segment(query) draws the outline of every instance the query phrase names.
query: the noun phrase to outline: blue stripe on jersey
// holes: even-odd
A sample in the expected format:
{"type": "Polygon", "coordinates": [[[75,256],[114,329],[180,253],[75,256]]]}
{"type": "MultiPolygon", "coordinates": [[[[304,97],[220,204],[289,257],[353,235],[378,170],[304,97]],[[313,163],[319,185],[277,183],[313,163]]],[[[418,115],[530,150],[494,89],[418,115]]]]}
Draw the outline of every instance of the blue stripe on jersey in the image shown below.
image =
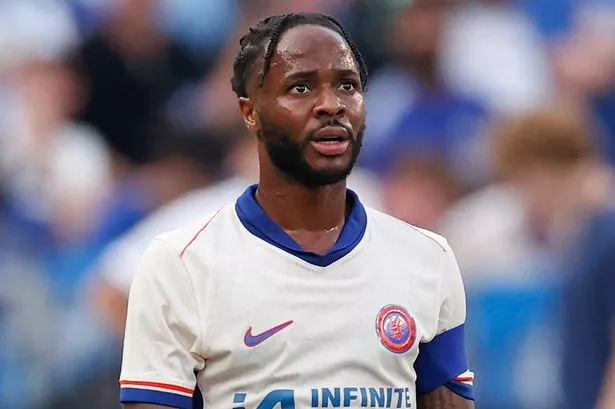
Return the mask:
{"type": "Polygon", "coordinates": [[[469,400],[474,400],[474,390],[472,386],[460,382],[454,381],[449,382],[444,385],[450,390],[456,394],[465,398],[469,400]]]}
{"type": "Polygon", "coordinates": [[[156,404],[181,409],[193,409],[193,402],[191,397],[166,392],[142,389],[122,387],[120,393],[120,400],[122,404],[135,403],[145,403],[156,404]]]}
{"type": "Polygon", "coordinates": [[[339,238],[334,247],[326,255],[319,255],[305,250],[268,216],[255,199],[257,184],[248,188],[236,202],[236,210],[242,224],[250,233],[271,244],[312,264],[323,267],[327,266],[340,259],[352,251],[362,239],[367,225],[367,215],[355,192],[348,190],[348,199],[351,205],[351,209],[339,238]]]}
{"type": "Polygon", "coordinates": [[[468,365],[465,348],[464,324],[436,336],[432,341],[425,343],[419,345],[419,354],[414,365],[417,375],[417,383],[416,381],[417,392],[428,392],[448,383],[453,380],[458,376],[468,370],[468,365]]]}

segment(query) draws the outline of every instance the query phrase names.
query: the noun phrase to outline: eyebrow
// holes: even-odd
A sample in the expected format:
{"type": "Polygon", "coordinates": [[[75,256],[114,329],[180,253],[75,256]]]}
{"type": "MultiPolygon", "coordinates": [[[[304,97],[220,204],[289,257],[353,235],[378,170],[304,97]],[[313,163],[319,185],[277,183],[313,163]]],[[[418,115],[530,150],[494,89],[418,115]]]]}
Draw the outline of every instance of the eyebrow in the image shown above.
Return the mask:
{"type": "MultiPolygon", "coordinates": [[[[307,71],[299,71],[293,72],[285,77],[285,81],[291,81],[297,79],[302,79],[313,78],[318,75],[318,70],[309,70],[307,71]]],[[[339,77],[347,77],[352,76],[359,77],[359,73],[355,70],[351,69],[333,69],[339,77]]]]}

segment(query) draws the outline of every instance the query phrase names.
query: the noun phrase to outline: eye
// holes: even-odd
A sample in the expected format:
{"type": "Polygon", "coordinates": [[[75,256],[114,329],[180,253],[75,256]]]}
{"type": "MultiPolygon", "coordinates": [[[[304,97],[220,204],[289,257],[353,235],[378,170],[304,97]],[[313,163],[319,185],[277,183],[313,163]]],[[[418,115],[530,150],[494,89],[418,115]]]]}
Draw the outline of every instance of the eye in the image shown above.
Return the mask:
{"type": "Polygon", "coordinates": [[[297,85],[293,85],[290,89],[290,92],[293,94],[299,94],[299,95],[308,93],[310,91],[309,87],[305,84],[295,84],[297,85]]]}
{"type": "Polygon", "coordinates": [[[351,92],[355,90],[356,88],[355,82],[350,80],[346,80],[348,81],[344,81],[340,84],[339,89],[340,89],[347,92],[351,92]]]}

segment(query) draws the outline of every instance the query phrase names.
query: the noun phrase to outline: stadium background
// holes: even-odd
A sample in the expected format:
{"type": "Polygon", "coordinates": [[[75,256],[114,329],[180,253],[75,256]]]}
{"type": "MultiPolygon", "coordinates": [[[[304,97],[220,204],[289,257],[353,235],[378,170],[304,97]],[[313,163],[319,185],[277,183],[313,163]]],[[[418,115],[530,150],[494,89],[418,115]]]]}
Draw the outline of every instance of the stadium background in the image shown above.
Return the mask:
{"type": "MultiPolygon", "coordinates": [[[[212,206],[231,198],[256,177],[254,142],[244,132],[229,81],[239,35],[263,15],[289,11],[324,11],[340,17],[360,45],[370,69],[368,129],[361,164],[351,183],[371,205],[447,236],[456,250],[468,290],[468,348],[476,379],[480,408],[557,408],[562,393],[557,371],[562,361],[559,330],[563,258],[550,244],[558,239],[541,236],[540,223],[527,218],[521,198],[493,171],[490,139],[500,123],[557,101],[570,101],[593,120],[608,163],[615,157],[615,16],[615,1],[567,0],[287,0],[5,0],[0,3],[0,409],[118,408],[118,374],[126,284],[130,279],[130,245],[118,245],[158,210],[182,197],[174,212],[176,220],[199,218],[200,203],[208,198],[212,206]]],[[[141,236],[154,234],[154,228],[141,230],[141,236]]]]}

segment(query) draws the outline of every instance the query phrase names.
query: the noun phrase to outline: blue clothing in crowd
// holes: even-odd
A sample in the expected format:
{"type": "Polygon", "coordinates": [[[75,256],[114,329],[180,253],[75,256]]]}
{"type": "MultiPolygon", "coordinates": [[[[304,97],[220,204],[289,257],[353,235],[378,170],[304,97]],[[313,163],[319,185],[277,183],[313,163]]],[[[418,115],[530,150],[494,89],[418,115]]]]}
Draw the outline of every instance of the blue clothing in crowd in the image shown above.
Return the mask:
{"type": "Polygon", "coordinates": [[[570,254],[571,260],[568,280],[565,286],[563,304],[563,327],[562,340],[563,344],[562,381],[565,398],[565,408],[575,409],[595,407],[603,382],[606,369],[613,352],[615,320],[615,211],[606,211],[596,215],[590,219],[583,233],[570,254]]]}

